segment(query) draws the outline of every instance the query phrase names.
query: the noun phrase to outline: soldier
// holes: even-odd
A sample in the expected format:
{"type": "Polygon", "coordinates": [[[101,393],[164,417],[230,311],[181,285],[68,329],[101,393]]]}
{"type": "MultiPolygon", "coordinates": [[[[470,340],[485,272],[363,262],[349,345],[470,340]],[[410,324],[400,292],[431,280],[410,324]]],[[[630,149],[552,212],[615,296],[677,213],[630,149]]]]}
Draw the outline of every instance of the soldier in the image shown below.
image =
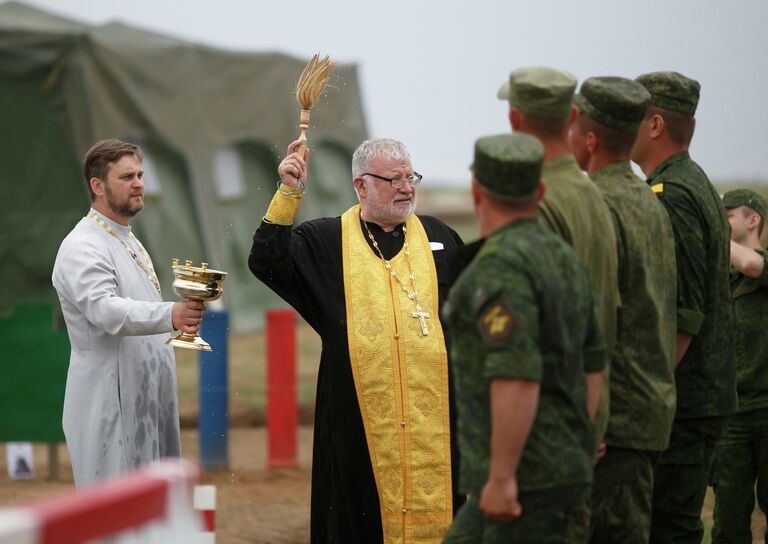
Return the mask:
{"type": "Polygon", "coordinates": [[[602,191],[615,223],[619,264],[620,318],[617,322],[617,340],[610,366],[610,390],[611,408],[605,439],[606,451],[596,466],[592,491],[592,512],[590,541],[596,543],[647,544],[649,539],[653,485],[653,466],[658,454],[668,446],[675,409],[674,361],[676,334],[676,273],[672,227],[668,216],[649,187],[632,172],[629,156],[650,96],[640,83],[620,77],[598,77],[585,80],[574,102],[580,114],[569,131],[569,141],[578,162],[602,191]]]}
{"type": "Polygon", "coordinates": [[[651,542],[682,544],[701,541],[703,529],[700,517],[716,441],[725,427],[725,418],[736,410],[735,374],[731,342],[733,319],[729,280],[729,228],[722,202],[704,172],[690,157],[688,150],[695,126],[694,116],[699,99],[700,83],[675,72],[655,72],[639,76],[637,80],[651,93],[651,102],[641,123],[631,157],[642,169],[670,217],[675,237],[678,280],[676,370],[677,407],[669,447],[662,455],[655,469],[651,542]]]}
{"type": "Polygon", "coordinates": [[[765,325],[768,320],[768,252],[761,247],[759,238],[763,229],[766,211],[765,199],[753,191],[742,189],[730,191],[722,197],[731,227],[731,284],[734,303],[734,358],[737,376],[738,413],[730,418],[724,434],[717,443],[712,483],[715,493],[713,543],[752,543],[751,517],[755,501],[755,486],[761,511],[768,514],[768,344],[759,340],[765,335],[765,325]]]}
{"type": "MultiPolygon", "coordinates": [[[[577,79],[567,72],[545,67],[529,67],[513,71],[508,80],[498,91],[499,99],[509,99],[509,120],[514,131],[533,135],[543,143],[545,150],[542,177],[547,186],[547,193],[541,205],[539,217],[542,224],[558,235],[571,245],[586,267],[591,281],[598,319],[605,344],[607,357],[611,353],[615,342],[616,308],[618,303],[616,242],[610,213],[599,190],[580,169],[570,150],[567,139],[569,126],[577,114],[572,104],[577,79]]],[[[597,434],[601,437],[607,423],[608,397],[603,395],[596,422],[597,434]]],[[[588,394],[600,396],[602,382],[589,384],[588,394]]]]}
{"type": "Polygon", "coordinates": [[[605,359],[586,272],[571,247],[536,222],[537,208],[545,190],[539,176],[544,149],[534,137],[521,134],[507,134],[482,138],[476,142],[472,189],[482,236],[488,237],[465,249],[478,254],[456,281],[446,304],[445,318],[455,338],[452,350],[459,418],[458,430],[461,455],[460,489],[469,494],[446,537],[445,543],[509,542],[538,544],[575,542],[577,528],[583,526],[593,466],[593,439],[589,417],[598,407],[587,403],[586,372],[600,376],[605,359]]]}

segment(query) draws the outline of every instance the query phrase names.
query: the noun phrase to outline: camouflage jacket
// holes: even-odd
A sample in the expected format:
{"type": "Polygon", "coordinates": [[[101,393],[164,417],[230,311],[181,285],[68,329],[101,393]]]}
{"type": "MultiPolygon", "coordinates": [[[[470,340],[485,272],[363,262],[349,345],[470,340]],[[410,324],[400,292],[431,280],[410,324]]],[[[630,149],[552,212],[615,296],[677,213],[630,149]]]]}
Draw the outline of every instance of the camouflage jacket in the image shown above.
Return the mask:
{"type": "Polygon", "coordinates": [[[629,161],[622,161],[605,166],[590,176],[602,192],[614,221],[617,242],[620,303],[617,315],[617,339],[610,366],[610,379],[605,381],[610,388],[610,414],[605,440],[608,445],[625,448],[661,451],[667,448],[675,412],[675,389],[676,305],[677,283],[673,233],[669,217],[645,182],[633,173],[629,161]]]}
{"type": "Polygon", "coordinates": [[[690,346],[676,369],[677,409],[676,418],[692,418],[729,415],[736,411],[735,369],[733,362],[733,309],[729,283],[730,227],[720,198],[704,172],[690,157],[687,152],[681,152],[668,158],[659,165],[647,180],[668,213],[672,223],[675,240],[678,286],[677,305],[678,331],[693,336],[690,346]]]}
{"type": "MultiPolygon", "coordinates": [[[[599,323],[605,344],[607,361],[606,366],[607,372],[616,338],[616,314],[619,298],[617,283],[617,252],[615,235],[611,215],[598,188],[580,169],[573,155],[565,155],[547,161],[543,164],[542,177],[548,189],[541,205],[540,221],[545,226],[565,240],[571,246],[586,268],[590,279],[599,323]]],[[[598,436],[602,437],[607,424],[609,409],[609,395],[603,395],[595,424],[598,436]]]]}
{"type": "Polygon", "coordinates": [[[571,248],[531,219],[521,219],[501,227],[490,236],[454,285],[443,313],[454,339],[451,349],[455,391],[457,402],[459,446],[461,453],[460,488],[467,493],[478,493],[488,478],[491,431],[490,406],[490,384],[493,379],[533,380],[541,383],[537,413],[516,472],[520,491],[542,490],[563,485],[590,483],[593,465],[594,437],[587,414],[585,372],[600,372],[606,359],[596,320],[586,272],[571,248]]]}
{"type": "Polygon", "coordinates": [[[764,341],[768,317],[768,251],[762,248],[756,250],[763,258],[765,262],[762,275],[757,279],[750,278],[732,269],[731,274],[732,295],[734,300],[734,358],[737,376],[738,410],[741,413],[768,408],[768,342],[764,341]]]}

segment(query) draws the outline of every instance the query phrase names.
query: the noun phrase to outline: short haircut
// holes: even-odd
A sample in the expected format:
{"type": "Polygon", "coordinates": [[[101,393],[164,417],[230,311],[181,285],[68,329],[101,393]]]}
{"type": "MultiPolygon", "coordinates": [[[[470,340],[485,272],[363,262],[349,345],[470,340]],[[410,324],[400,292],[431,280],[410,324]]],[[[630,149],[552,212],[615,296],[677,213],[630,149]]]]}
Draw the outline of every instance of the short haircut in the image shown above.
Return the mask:
{"type": "Polygon", "coordinates": [[[489,190],[480,184],[487,197],[500,207],[513,211],[525,211],[534,208],[537,204],[538,186],[530,193],[525,195],[515,196],[500,195],[489,190]]]}
{"type": "Polygon", "coordinates": [[[90,179],[95,178],[106,181],[110,166],[121,159],[124,155],[133,155],[141,162],[143,157],[142,152],[139,146],[116,139],[106,139],[98,142],[91,147],[87,152],[83,161],[82,170],[92,203],[95,199],[95,195],[90,185],[90,179]]]}
{"type": "Polygon", "coordinates": [[[569,117],[554,119],[543,118],[528,116],[520,112],[524,116],[531,131],[537,136],[544,138],[555,138],[562,137],[567,129],[569,124],[569,117]]]}
{"type": "Polygon", "coordinates": [[[649,106],[646,111],[645,116],[645,120],[657,114],[663,118],[665,123],[665,127],[668,132],[673,143],[682,146],[688,146],[692,139],[695,127],[695,119],[680,113],[667,110],[654,106],[649,106]]]}
{"type": "Polygon", "coordinates": [[[637,132],[633,132],[623,131],[602,125],[591,118],[588,114],[580,113],[578,120],[579,127],[582,134],[593,132],[600,138],[600,144],[606,152],[614,156],[629,156],[637,136],[637,132]]]}
{"type": "Polygon", "coordinates": [[[376,158],[382,158],[401,161],[411,161],[410,155],[406,147],[400,141],[386,138],[366,139],[355,151],[352,158],[352,173],[355,178],[369,171],[371,162],[376,158]]]}

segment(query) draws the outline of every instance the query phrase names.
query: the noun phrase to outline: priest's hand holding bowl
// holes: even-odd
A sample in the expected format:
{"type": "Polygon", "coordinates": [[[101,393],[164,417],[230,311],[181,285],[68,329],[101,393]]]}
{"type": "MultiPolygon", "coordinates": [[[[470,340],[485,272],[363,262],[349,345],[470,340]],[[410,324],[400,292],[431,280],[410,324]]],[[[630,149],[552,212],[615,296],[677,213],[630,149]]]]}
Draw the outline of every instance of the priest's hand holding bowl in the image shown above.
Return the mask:
{"type": "Polygon", "coordinates": [[[172,309],[172,322],[174,329],[189,334],[196,334],[203,319],[203,315],[205,310],[205,305],[203,301],[188,300],[186,299],[179,302],[175,303],[172,309]]]}

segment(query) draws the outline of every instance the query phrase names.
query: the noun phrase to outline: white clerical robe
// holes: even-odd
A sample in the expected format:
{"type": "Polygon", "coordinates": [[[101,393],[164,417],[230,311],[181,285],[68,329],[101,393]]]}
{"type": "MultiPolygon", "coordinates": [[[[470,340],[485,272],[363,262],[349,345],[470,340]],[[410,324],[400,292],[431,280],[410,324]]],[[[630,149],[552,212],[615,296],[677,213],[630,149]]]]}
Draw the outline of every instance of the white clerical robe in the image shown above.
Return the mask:
{"type": "MultiPolygon", "coordinates": [[[[99,479],[132,469],[158,458],[180,455],[179,422],[174,352],[165,342],[172,330],[172,302],[163,302],[160,293],[118,239],[90,217],[85,216],[62,242],[54,266],[52,280],[59,297],[71,344],[71,353],[63,411],[63,427],[72,464],[76,486],[81,487],[99,479]]],[[[131,249],[146,268],[138,240],[130,235],[131,229],[110,220],[92,209],[131,249]]]]}

